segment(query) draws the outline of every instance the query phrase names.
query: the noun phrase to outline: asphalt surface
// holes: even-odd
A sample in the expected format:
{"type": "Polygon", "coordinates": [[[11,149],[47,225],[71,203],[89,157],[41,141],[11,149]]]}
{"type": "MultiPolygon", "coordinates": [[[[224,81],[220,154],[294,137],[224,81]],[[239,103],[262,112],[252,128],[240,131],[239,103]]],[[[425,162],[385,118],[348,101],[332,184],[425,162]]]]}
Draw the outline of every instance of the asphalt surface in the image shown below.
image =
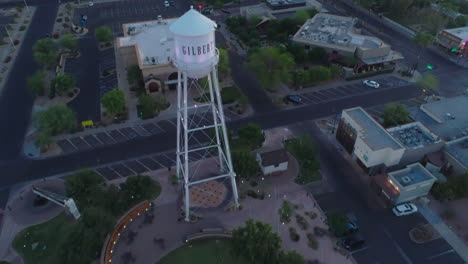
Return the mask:
{"type": "Polygon", "coordinates": [[[355,214],[366,243],[364,247],[351,253],[358,263],[366,263],[393,264],[397,263],[416,264],[432,264],[441,263],[460,264],[464,263],[445,240],[440,238],[424,244],[415,244],[409,237],[408,232],[419,223],[426,223],[425,219],[419,214],[397,217],[388,209],[382,208],[376,201],[376,197],[367,185],[361,182],[355,170],[344,158],[341,152],[337,151],[332,144],[329,144],[323,133],[311,122],[298,123],[295,128],[312,137],[316,143],[319,150],[319,154],[323,167],[326,168],[327,182],[331,183],[333,191],[319,195],[314,195],[322,209],[326,212],[339,211],[347,213],[351,212],[355,214]]]}

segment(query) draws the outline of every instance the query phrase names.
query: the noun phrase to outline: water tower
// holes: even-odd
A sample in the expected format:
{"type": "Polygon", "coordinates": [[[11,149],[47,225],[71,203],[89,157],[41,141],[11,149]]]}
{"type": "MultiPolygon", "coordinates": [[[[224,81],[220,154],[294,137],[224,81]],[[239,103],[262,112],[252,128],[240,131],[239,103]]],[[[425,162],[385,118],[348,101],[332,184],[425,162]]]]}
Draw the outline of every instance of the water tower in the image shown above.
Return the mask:
{"type": "Polygon", "coordinates": [[[190,221],[190,188],[194,185],[200,183],[223,178],[230,178],[234,203],[238,208],[238,194],[232,162],[221,97],[217,72],[217,66],[219,58],[219,54],[215,44],[215,32],[217,24],[192,8],[172,24],[169,28],[174,35],[175,49],[175,57],[173,62],[178,71],[177,100],[178,109],[177,116],[177,177],[184,180],[185,220],[190,221]],[[212,151],[217,152],[217,167],[215,175],[205,175],[201,178],[195,175],[196,171],[189,166],[191,154],[202,151],[212,151]],[[191,113],[199,111],[209,116],[212,122],[202,125],[199,120],[195,120],[191,113]],[[194,94],[194,92],[206,96],[205,103],[197,103],[190,100],[189,93],[194,94]],[[196,144],[198,140],[193,140],[195,133],[202,134],[210,137],[210,143],[196,144]],[[200,82],[201,78],[206,81],[200,82]]]}

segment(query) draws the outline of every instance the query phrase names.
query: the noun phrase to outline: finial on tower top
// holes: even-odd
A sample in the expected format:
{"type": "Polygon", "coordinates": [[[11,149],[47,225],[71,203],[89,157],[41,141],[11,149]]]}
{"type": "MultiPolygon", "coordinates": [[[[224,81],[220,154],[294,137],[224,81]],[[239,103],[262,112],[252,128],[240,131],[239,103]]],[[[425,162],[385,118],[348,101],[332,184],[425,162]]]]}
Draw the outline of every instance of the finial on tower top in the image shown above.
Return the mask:
{"type": "Polygon", "coordinates": [[[190,9],[193,9],[193,5],[192,6],[191,4],[190,9]]]}

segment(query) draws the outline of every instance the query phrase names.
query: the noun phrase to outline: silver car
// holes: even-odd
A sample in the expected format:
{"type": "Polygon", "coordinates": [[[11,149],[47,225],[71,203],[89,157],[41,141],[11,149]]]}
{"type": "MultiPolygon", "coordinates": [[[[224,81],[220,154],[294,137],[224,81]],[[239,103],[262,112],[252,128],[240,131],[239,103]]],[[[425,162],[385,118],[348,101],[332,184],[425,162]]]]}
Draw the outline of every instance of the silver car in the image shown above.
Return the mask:
{"type": "Polygon", "coordinates": [[[376,82],[371,80],[365,80],[364,79],[363,84],[369,87],[374,88],[376,89],[380,87],[379,83],[376,82]]]}
{"type": "Polygon", "coordinates": [[[416,205],[412,203],[405,203],[397,205],[392,209],[392,210],[396,216],[398,216],[409,215],[417,212],[418,210],[416,205]]]}

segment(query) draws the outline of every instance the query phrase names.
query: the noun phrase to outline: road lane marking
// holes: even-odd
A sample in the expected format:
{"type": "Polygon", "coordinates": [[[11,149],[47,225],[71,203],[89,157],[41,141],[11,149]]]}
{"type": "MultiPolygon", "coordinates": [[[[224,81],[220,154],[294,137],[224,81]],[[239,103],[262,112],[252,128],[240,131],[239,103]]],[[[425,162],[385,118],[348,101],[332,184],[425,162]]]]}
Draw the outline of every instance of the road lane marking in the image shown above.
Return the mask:
{"type": "Polygon", "coordinates": [[[406,263],[410,264],[414,264],[413,263],[403,250],[398,244],[391,236],[389,232],[384,228],[382,228],[382,229],[387,236],[392,242],[395,247],[397,248],[397,250],[403,258],[404,259],[406,263]]]}
{"type": "Polygon", "coordinates": [[[429,260],[431,260],[438,257],[454,252],[456,251],[453,249],[449,249],[451,250],[448,250],[444,252],[428,257],[426,258],[429,260]]]}

